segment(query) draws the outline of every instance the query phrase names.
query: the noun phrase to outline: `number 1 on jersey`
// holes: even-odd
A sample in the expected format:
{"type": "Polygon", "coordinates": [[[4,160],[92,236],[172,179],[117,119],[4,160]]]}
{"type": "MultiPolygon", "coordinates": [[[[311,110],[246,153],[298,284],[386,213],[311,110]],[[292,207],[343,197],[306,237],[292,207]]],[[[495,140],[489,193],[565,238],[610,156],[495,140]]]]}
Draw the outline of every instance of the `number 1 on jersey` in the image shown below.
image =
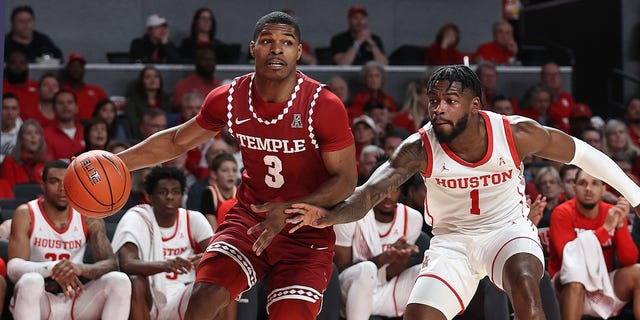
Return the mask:
{"type": "Polygon", "coordinates": [[[479,200],[479,191],[478,189],[474,189],[470,191],[471,204],[470,213],[475,215],[479,215],[480,213],[479,200]]]}

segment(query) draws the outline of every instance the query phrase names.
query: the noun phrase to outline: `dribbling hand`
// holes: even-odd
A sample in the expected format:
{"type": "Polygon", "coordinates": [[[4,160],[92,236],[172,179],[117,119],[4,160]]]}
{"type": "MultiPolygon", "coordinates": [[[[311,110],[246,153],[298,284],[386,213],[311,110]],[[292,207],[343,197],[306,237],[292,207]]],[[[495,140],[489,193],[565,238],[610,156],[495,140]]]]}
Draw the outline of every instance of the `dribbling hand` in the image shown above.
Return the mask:
{"type": "Polygon", "coordinates": [[[251,227],[247,232],[249,235],[261,232],[254,244],[252,248],[258,257],[267,248],[274,238],[286,225],[284,210],[290,206],[288,203],[273,203],[269,202],[261,205],[251,205],[251,209],[255,212],[265,212],[266,216],[265,220],[251,227]]]}

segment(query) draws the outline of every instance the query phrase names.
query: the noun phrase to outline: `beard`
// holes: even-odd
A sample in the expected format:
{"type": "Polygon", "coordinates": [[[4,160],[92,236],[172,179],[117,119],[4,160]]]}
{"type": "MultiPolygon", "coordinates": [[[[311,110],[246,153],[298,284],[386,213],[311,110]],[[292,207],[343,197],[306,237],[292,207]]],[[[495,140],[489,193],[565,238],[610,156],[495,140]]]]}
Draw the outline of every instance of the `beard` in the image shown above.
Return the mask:
{"type": "Polygon", "coordinates": [[[590,210],[596,207],[597,203],[598,202],[591,203],[587,203],[581,202],[581,204],[585,209],[590,210]]]}
{"type": "Polygon", "coordinates": [[[453,127],[451,132],[447,134],[439,130],[434,130],[439,142],[446,143],[450,143],[466,129],[467,125],[468,115],[466,115],[461,118],[455,123],[452,123],[453,127]]]}
{"type": "Polygon", "coordinates": [[[69,204],[64,204],[66,205],[55,205],[56,210],[61,211],[63,211],[67,209],[68,205],[69,204]]]}
{"type": "Polygon", "coordinates": [[[19,73],[15,73],[10,71],[7,69],[5,69],[5,75],[8,82],[12,84],[20,84],[25,83],[28,79],[28,72],[19,73]]]}

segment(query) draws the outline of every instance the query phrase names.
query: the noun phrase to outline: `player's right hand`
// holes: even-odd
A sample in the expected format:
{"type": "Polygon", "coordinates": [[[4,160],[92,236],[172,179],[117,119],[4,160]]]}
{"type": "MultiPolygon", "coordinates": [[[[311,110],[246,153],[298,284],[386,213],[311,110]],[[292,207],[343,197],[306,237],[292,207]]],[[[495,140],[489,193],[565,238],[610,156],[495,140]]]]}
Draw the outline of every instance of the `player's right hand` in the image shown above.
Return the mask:
{"type": "Polygon", "coordinates": [[[66,298],[72,298],[80,294],[84,290],[84,286],[78,277],[81,273],[79,268],[70,261],[66,259],[61,259],[52,269],[51,278],[59,284],[62,291],[66,298]]]}

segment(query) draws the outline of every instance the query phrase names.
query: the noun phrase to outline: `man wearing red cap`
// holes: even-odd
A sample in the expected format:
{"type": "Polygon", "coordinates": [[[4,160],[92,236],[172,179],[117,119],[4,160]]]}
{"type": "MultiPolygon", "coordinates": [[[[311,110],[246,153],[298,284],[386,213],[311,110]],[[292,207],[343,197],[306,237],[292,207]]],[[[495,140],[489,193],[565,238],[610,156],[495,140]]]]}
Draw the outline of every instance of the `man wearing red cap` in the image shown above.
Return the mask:
{"type": "Polygon", "coordinates": [[[372,34],[368,28],[368,13],[365,7],[359,6],[352,6],[348,11],[348,19],[349,29],[332,37],[331,42],[331,50],[333,57],[334,63],[338,65],[362,65],[371,60],[375,60],[383,64],[388,64],[388,60],[384,52],[382,41],[379,36],[372,34]]]}
{"type": "Polygon", "coordinates": [[[76,97],[78,108],[77,119],[89,119],[92,115],[94,109],[97,102],[108,97],[105,91],[98,86],[84,83],[86,59],[83,56],[77,53],[73,53],[69,55],[64,71],[66,76],[62,89],[71,91],[76,97]]]}

